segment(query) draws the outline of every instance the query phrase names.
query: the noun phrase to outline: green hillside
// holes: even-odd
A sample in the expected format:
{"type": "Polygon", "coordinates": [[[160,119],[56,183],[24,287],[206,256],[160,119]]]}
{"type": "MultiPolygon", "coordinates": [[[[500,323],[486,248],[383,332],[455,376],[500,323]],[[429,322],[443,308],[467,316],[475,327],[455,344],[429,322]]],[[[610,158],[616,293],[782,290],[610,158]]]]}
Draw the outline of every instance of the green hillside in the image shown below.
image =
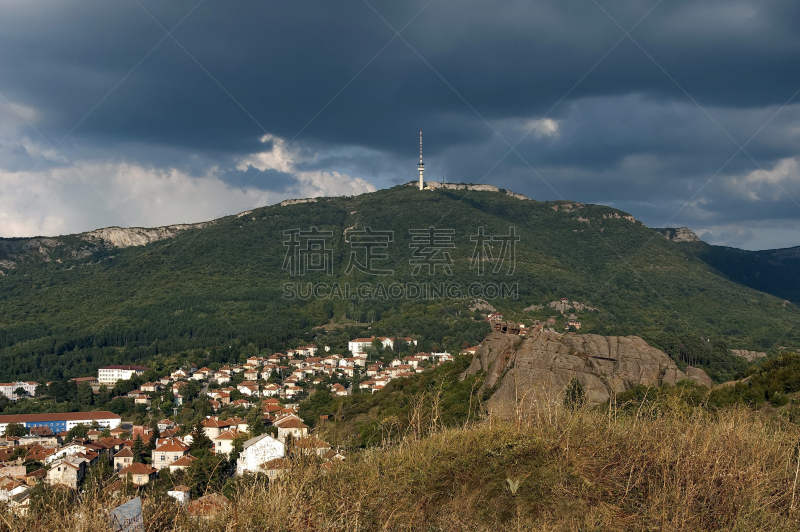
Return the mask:
{"type": "MultiPolygon", "coordinates": [[[[237,360],[245,352],[284,349],[313,340],[343,350],[349,336],[358,333],[418,336],[421,350],[457,349],[480,340],[488,329],[471,311],[467,289],[475,282],[486,300],[507,317],[528,321],[559,315],[546,304],[563,296],[598,309],[578,313],[583,332],[640,335],[677,359],[707,368],[714,379],[727,380],[746,367],[745,361],[728,355],[729,347],[769,349],[799,345],[798,310],[780,299],[734,283],[681,246],[668,241],[640,223],[624,219],[625,213],[604,206],[522,200],[497,192],[427,191],[401,186],[355,197],[321,198],[317,202],[261,208],[244,215],[225,217],[201,229],[192,229],[146,246],[118,248],[88,242],[79,235],[46,239],[0,240],[0,362],[0,380],[58,378],[85,375],[106,364],[146,362],[155,358],[165,367],[200,348],[213,361],[237,360]],[[309,271],[297,276],[284,269],[291,230],[315,228],[332,234],[322,243],[330,260],[330,273],[309,271]],[[483,275],[470,265],[480,226],[486,235],[509,235],[512,226],[518,237],[513,272],[509,273],[511,254],[507,252],[497,274],[488,260],[483,275]],[[357,271],[345,272],[354,251],[359,262],[365,262],[366,249],[352,244],[382,237],[362,233],[368,227],[375,231],[393,231],[393,241],[372,251],[387,258],[373,262],[373,270],[393,270],[390,275],[380,276],[357,271]],[[440,253],[413,246],[409,229],[453,229],[437,236],[440,253]],[[445,290],[427,299],[408,297],[413,285],[445,290]],[[429,276],[424,258],[439,260],[449,254],[429,276]],[[353,289],[363,282],[370,293],[346,293],[347,283],[353,289]],[[305,297],[311,282],[324,298],[305,297]],[[415,276],[413,258],[424,263],[415,276]],[[541,310],[523,311],[531,305],[546,305],[541,310]],[[507,298],[491,297],[505,290],[507,298]]],[[[495,258],[507,249],[497,240],[486,243],[495,258]]]]}

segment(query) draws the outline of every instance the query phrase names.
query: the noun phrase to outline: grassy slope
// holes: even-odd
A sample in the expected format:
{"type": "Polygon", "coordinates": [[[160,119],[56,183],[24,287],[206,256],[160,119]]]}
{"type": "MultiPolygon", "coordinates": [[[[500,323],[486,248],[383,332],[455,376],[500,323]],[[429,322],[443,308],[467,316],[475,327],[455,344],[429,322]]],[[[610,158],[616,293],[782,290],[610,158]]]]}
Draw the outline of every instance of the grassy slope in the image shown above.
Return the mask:
{"type": "MultiPolygon", "coordinates": [[[[284,256],[283,229],[314,226],[333,231],[335,280],[356,282],[375,279],[341,274],[350,252],[340,236],[350,226],[396,231],[389,255],[396,272],[393,281],[420,280],[410,277],[408,229],[435,226],[456,229],[455,279],[465,285],[475,280],[512,281],[519,284],[520,300],[495,303],[507,315],[523,318],[522,308],[564,296],[598,306],[602,311],[582,316],[587,332],[640,335],[652,341],[666,330],[678,334],[726,339],[731,346],[764,348],[778,343],[800,346],[797,327],[799,311],[781,306],[781,300],[731,282],[696,258],[637,223],[602,216],[619,212],[607,207],[588,205],[574,212],[553,211],[553,203],[520,201],[497,193],[429,192],[421,194],[407,186],[349,198],[323,199],[316,203],[258,209],[249,216],[224,218],[206,229],[187,231],[172,239],[142,247],[98,252],[78,260],[71,257],[77,237],[65,237],[47,263],[36,256],[0,278],[0,380],[83,375],[106,363],[144,361],[155,355],[198,347],[223,346],[237,339],[273,349],[285,348],[285,342],[328,320],[321,301],[287,302],[281,298],[281,284],[290,278],[281,269],[284,256]],[[478,277],[468,268],[473,245],[468,238],[482,225],[488,234],[506,233],[513,224],[522,238],[517,248],[517,266],[513,277],[478,277]]],[[[421,302],[355,301],[334,303],[337,317],[349,312],[368,318],[376,331],[392,320],[395,325],[420,312],[421,302]]],[[[303,280],[332,280],[328,278],[309,276],[303,280]]],[[[447,302],[463,310],[465,303],[447,302]]],[[[723,371],[729,379],[736,367],[723,371]]]]}
{"type": "MultiPolygon", "coordinates": [[[[773,531],[796,530],[800,525],[797,514],[797,427],[767,421],[747,410],[727,410],[714,415],[676,410],[652,417],[647,411],[638,416],[592,411],[569,411],[554,409],[517,422],[487,421],[456,429],[444,429],[355,455],[329,472],[299,461],[285,479],[266,488],[256,486],[238,491],[227,510],[215,520],[197,524],[169,499],[144,492],[145,521],[152,530],[248,531],[253,530],[501,530],[584,531],[647,530],[688,531],[721,530],[773,531]]],[[[80,506],[52,505],[26,519],[5,521],[7,528],[35,532],[42,530],[105,530],[104,507],[114,505],[104,493],[97,500],[91,489],[80,506]]]]}

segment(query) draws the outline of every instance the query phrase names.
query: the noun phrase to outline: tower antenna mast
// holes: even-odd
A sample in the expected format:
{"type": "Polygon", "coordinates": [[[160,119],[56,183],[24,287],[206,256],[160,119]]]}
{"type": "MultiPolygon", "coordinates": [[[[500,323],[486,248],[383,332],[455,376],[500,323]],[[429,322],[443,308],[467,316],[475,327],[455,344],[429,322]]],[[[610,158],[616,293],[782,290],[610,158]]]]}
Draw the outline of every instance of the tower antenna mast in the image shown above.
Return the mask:
{"type": "Polygon", "coordinates": [[[422,130],[420,130],[420,156],[418,168],[419,178],[419,190],[424,190],[424,166],[422,152],[422,130]]]}

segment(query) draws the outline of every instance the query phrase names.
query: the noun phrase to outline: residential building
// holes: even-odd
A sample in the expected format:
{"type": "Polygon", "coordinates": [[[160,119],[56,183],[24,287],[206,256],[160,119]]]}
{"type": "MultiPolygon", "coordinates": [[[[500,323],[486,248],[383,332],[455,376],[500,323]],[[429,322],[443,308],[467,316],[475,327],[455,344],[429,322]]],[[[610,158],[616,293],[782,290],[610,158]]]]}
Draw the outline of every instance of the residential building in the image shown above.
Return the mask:
{"type": "Polygon", "coordinates": [[[220,433],[230,428],[234,423],[230,420],[225,420],[223,421],[213,417],[211,418],[207,418],[202,424],[207,436],[212,440],[218,437],[220,433]]]}
{"type": "Polygon", "coordinates": [[[77,456],[70,456],[52,464],[50,469],[47,471],[46,482],[52,486],[61,485],[77,490],[85,477],[87,460],[77,456]]]}
{"type": "Polygon", "coordinates": [[[123,479],[130,478],[130,481],[136,486],[141,486],[147,484],[152,480],[154,480],[157,472],[157,470],[143,463],[134,463],[118,472],[119,477],[123,479]]]}
{"type": "Polygon", "coordinates": [[[189,452],[189,446],[185,444],[178,438],[169,438],[168,440],[160,444],[152,451],[151,458],[152,465],[156,470],[160,470],[179,460],[189,452]]]}
{"type": "Polygon", "coordinates": [[[187,454],[182,457],[168,466],[171,473],[173,473],[179,470],[186,470],[196,459],[193,455],[187,454]]]}
{"type": "Polygon", "coordinates": [[[326,453],[332,449],[331,445],[313,435],[308,435],[308,436],[295,440],[294,445],[301,453],[309,455],[315,454],[320,457],[323,457],[326,453]]]}
{"type": "Polygon", "coordinates": [[[119,472],[132,464],[134,455],[131,449],[127,447],[125,447],[114,455],[113,460],[113,468],[115,472],[119,472]]]}
{"type": "Polygon", "coordinates": [[[308,433],[308,426],[304,424],[300,418],[294,414],[290,414],[276,421],[274,424],[278,429],[278,440],[285,442],[290,435],[295,440],[306,436],[308,433]]]}
{"type": "Polygon", "coordinates": [[[260,465],[276,458],[281,458],[285,456],[285,447],[283,443],[266,434],[262,434],[244,442],[243,447],[236,464],[236,474],[241,475],[248,472],[257,472],[260,465]]]}
{"type": "Polygon", "coordinates": [[[276,458],[264,463],[259,466],[259,469],[268,476],[269,480],[272,481],[276,480],[282,476],[286,472],[290,470],[291,466],[291,461],[286,458],[276,458]]]}
{"type": "Polygon", "coordinates": [[[234,429],[230,429],[220,433],[217,437],[212,439],[214,446],[213,450],[215,454],[222,454],[229,455],[233,450],[234,440],[239,434],[238,430],[234,429]]]}

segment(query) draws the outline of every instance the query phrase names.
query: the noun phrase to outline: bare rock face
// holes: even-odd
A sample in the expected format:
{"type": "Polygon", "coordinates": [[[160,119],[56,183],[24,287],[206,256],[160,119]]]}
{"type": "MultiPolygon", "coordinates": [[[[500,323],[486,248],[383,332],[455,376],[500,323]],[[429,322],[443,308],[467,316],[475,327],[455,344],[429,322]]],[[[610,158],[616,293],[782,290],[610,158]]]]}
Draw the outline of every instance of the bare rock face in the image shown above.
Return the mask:
{"type": "Polygon", "coordinates": [[[301,199],[290,199],[284,200],[280,202],[280,206],[284,206],[300,204],[307,203],[314,203],[319,200],[316,198],[303,198],[301,199]]]}
{"type": "Polygon", "coordinates": [[[597,335],[561,334],[539,330],[531,332],[530,336],[524,339],[516,335],[494,332],[485,341],[465,373],[472,374],[482,371],[487,373],[483,386],[484,390],[494,390],[487,404],[490,412],[504,416],[512,415],[519,407],[529,408],[535,400],[538,404],[560,402],[563,392],[573,378],[577,378],[585,392],[588,404],[599,404],[608,400],[613,394],[625,391],[639,384],[652,385],[673,384],[687,377],[665,353],[650,346],[638,336],[608,337],[597,335]]]}
{"type": "Polygon", "coordinates": [[[91,242],[99,242],[117,248],[123,248],[135,246],[142,246],[157,241],[170,238],[183,231],[190,229],[203,228],[209,225],[209,223],[199,223],[197,224],[186,224],[161,227],[149,229],[145,228],[128,228],[112,227],[100,229],[81,235],[84,240],[91,242]]]}
{"type": "Polygon", "coordinates": [[[688,379],[700,385],[709,387],[713,387],[713,382],[703,369],[687,366],[685,372],[688,379]]]}
{"type": "Polygon", "coordinates": [[[693,231],[686,227],[681,227],[677,228],[654,228],[654,231],[658,232],[671,241],[678,242],[699,242],[700,239],[693,231]]]}
{"type": "Polygon", "coordinates": [[[767,357],[767,352],[761,352],[746,350],[741,350],[735,349],[730,351],[733,355],[738,356],[744,358],[748,361],[751,362],[759,358],[767,357]]]}

